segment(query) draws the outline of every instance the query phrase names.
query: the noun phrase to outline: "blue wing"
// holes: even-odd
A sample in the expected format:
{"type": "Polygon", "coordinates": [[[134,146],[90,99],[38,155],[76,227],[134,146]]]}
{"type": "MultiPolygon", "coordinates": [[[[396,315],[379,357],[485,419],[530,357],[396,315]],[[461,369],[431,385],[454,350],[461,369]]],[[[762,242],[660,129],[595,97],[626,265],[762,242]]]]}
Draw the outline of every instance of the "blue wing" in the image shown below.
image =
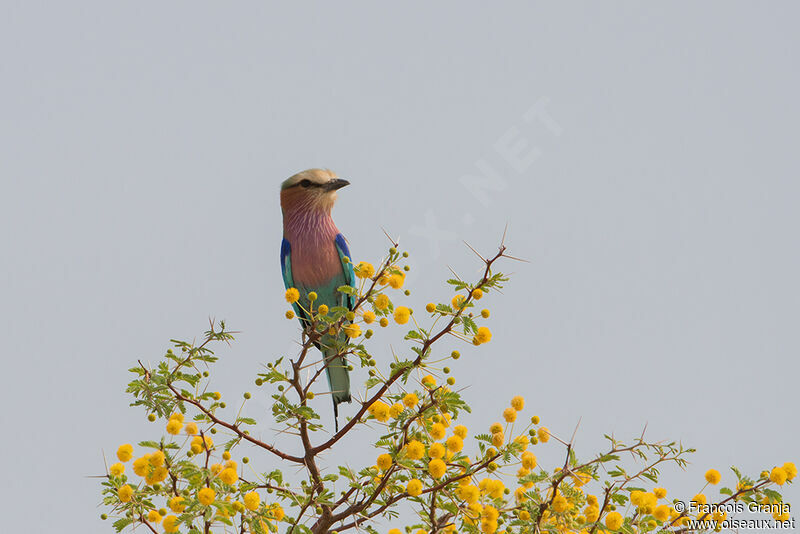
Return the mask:
{"type": "MultiPolygon", "coordinates": [[[[291,260],[291,244],[283,237],[281,245],[280,259],[281,265],[281,270],[284,283],[286,289],[293,287],[295,287],[292,275],[291,260]]],[[[301,318],[301,321],[307,317],[305,313],[295,302],[292,306],[297,316],[301,318]]]]}
{"type": "MultiPolygon", "coordinates": [[[[339,256],[342,261],[342,266],[346,284],[356,288],[356,278],[354,272],[351,254],[345,238],[340,232],[335,238],[335,242],[339,256]],[[347,257],[349,261],[345,262],[342,258],[347,257]]],[[[346,307],[352,310],[355,305],[355,295],[346,295],[346,307]]]]}

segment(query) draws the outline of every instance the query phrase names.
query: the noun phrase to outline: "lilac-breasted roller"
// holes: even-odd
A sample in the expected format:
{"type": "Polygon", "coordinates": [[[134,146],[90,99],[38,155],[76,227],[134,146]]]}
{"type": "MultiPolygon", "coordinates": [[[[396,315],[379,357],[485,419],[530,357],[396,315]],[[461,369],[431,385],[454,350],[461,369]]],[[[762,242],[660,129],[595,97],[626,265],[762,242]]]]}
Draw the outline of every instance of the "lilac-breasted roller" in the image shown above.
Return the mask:
{"type": "MultiPolygon", "coordinates": [[[[283,219],[283,236],[280,258],[284,284],[287,289],[293,287],[300,292],[300,300],[293,305],[303,327],[308,325],[309,317],[303,309],[310,310],[308,293],[316,292],[315,308],[324,303],[330,308],[340,305],[352,310],[355,298],[336,290],[343,285],[355,286],[355,277],[349,249],[345,239],[336,226],[331,216],[331,211],[337,197],[337,191],[350,183],[328,170],[310,169],[294,175],[282,183],[280,197],[283,219]]],[[[337,344],[340,348],[346,341],[345,335],[341,333],[336,337],[325,334],[317,345],[327,362],[326,373],[332,397],[337,430],[338,426],[338,403],[351,401],[349,375],[345,356],[338,355],[337,344]]]]}

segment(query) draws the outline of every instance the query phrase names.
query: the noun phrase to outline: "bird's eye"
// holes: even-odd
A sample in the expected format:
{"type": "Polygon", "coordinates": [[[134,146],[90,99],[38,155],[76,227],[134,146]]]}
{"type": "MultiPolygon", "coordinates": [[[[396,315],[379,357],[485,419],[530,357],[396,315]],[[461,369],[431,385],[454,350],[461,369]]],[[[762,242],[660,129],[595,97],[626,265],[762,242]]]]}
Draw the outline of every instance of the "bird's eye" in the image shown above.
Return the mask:
{"type": "Polygon", "coordinates": [[[302,187],[307,188],[310,186],[311,186],[311,181],[307,179],[305,179],[301,181],[300,184],[302,187]]]}

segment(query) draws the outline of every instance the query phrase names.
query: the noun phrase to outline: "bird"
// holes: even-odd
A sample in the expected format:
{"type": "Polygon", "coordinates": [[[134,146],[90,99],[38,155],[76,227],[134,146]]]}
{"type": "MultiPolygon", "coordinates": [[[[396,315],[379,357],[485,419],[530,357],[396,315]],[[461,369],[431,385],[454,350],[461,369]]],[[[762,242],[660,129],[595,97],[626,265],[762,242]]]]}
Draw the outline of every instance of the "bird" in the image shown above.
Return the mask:
{"type": "MultiPolygon", "coordinates": [[[[283,221],[283,235],[280,254],[281,269],[285,288],[296,288],[300,294],[300,299],[292,305],[304,329],[310,324],[310,318],[305,310],[310,310],[309,292],[316,293],[315,307],[324,304],[331,308],[342,305],[352,312],[356,301],[354,295],[339,292],[338,288],[345,285],[355,287],[355,276],[348,243],[333,221],[331,212],[337,198],[337,191],[350,184],[328,169],[313,168],[297,173],[281,183],[280,199],[283,221]]],[[[336,345],[341,347],[347,340],[341,331],[336,337],[326,333],[315,344],[323,354],[327,379],[333,401],[335,427],[338,432],[338,404],[351,401],[349,374],[345,355],[340,355],[336,345]]]]}

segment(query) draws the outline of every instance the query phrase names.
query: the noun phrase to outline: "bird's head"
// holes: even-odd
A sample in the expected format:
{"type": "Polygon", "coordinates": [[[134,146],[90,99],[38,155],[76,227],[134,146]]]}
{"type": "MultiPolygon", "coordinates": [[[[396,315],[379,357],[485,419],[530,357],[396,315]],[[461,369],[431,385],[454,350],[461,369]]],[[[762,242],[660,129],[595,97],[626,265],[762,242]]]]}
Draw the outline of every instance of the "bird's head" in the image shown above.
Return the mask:
{"type": "Polygon", "coordinates": [[[296,174],[284,181],[281,186],[281,206],[284,211],[297,210],[320,210],[329,212],[333,206],[337,197],[337,192],[340,188],[349,185],[348,181],[340,178],[332,171],[325,169],[309,169],[296,174]]]}

